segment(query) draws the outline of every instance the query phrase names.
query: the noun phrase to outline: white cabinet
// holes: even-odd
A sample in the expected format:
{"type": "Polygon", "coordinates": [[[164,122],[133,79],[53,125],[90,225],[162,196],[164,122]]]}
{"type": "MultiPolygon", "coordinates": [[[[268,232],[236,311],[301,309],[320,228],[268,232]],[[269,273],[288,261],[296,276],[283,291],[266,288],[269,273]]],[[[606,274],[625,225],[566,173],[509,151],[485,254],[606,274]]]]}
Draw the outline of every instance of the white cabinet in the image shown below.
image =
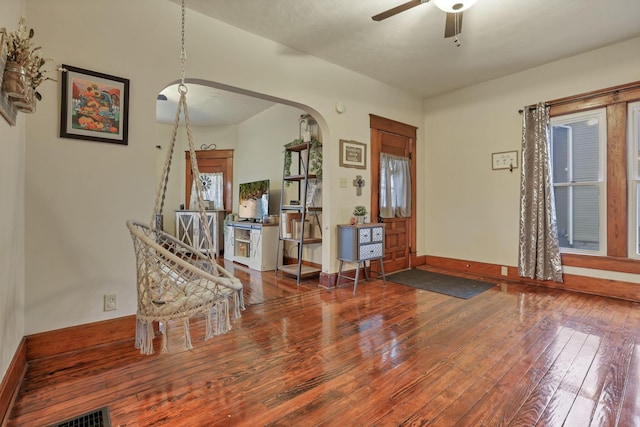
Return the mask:
{"type": "Polygon", "coordinates": [[[262,271],[275,270],[278,257],[280,260],[280,256],[276,257],[277,246],[278,228],[276,224],[264,224],[241,222],[232,222],[227,225],[225,235],[225,259],[233,261],[247,266],[252,269],[262,271]]]}
{"type": "MultiPolygon", "coordinates": [[[[205,236],[204,226],[201,222],[200,211],[182,210],[176,212],[176,237],[180,240],[202,252],[207,252],[209,248],[205,236]]],[[[223,238],[222,227],[226,213],[225,211],[207,211],[206,214],[208,224],[212,234],[212,240],[215,254],[218,255],[223,248],[223,238]]]]}

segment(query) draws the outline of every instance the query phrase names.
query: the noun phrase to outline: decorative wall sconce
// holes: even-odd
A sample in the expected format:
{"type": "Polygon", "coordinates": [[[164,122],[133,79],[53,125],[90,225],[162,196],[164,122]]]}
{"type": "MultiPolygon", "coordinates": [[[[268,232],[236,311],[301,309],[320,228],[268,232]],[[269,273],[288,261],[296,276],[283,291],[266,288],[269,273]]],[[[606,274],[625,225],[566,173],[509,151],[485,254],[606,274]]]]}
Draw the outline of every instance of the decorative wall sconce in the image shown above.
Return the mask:
{"type": "Polygon", "coordinates": [[[32,46],[34,30],[26,27],[26,18],[22,16],[17,31],[9,32],[4,28],[0,29],[0,113],[11,126],[16,125],[17,112],[31,113],[35,111],[37,100],[41,100],[41,96],[37,91],[38,86],[45,80],[53,80],[47,76],[47,71],[43,66],[52,59],[43,57],[41,48],[32,46]]]}

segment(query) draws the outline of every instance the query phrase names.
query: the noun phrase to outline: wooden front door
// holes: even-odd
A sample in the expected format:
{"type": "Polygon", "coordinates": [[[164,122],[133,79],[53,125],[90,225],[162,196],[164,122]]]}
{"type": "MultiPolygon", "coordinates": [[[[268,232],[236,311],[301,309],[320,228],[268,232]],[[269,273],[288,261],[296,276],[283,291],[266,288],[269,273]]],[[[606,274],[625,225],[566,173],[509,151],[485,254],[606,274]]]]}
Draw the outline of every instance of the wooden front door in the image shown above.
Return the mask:
{"type": "MultiPolygon", "coordinates": [[[[232,212],[233,165],[233,150],[222,150],[208,150],[196,151],[196,159],[200,173],[212,173],[221,172],[223,175],[224,188],[223,189],[224,211],[232,212]]],[[[191,191],[193,179],[193,175],[191,167],[191,160],[189,151],[185,151],[186,167],[186,180],[185,203],[186,209],[197,209],[198,206],[190,207],[191,191]]]]}
{"type": "Polygon", "coordinates": [[[411,257],[415,256],[416,246],[416,227],[415,222],[416,212],[415,153],[417,128],[412,126],[370,114],[371,142],[371,179],[372,185],[371,218],[385,223],[385,250],[384,265],[385,273],[411,268],[411,257]],[[380,153],[386,153],[409,158],[411,173],[411,216],[407,217],[385,218],[380,218],[379,212],[380,188],[380,153]]]}

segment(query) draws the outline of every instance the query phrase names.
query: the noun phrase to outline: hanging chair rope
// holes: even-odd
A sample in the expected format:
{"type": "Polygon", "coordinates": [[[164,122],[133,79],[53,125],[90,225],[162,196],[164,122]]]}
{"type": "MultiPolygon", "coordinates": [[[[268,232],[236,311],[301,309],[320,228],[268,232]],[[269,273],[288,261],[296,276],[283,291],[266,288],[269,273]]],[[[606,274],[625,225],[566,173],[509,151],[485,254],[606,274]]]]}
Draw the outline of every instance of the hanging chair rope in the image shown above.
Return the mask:
{"type": "Polygon", "coordinates": [[[151,220],[148,226],[136,221],[126,221],[132,237],[136,256],[138,302],[136,336],[136,346],[142,354],[153,354],[154,322],[160,322],[160,330],[163,336],[161,347],[163,352],[168,352],[169,320],[180,320],[184,335],[186,349],[193,348],[189,328],[189,317],[200,314],[206,315],[205,339],[228,332],[231,328],[230,318],[237,319],[244,308],[242,285],[239,280],[217,263],[211,231],[202,194],[202,184],[198,168],[186,98],[187,90],[185,83],[185,65],[186,55],[184,46],[185,22],[185,6],[182,0],[182,47],[180,56],[182,63],[182,78],[178,88],[180,96],[166,157],[157,191],[151,220]],[[206,243],[206,251],[200,251],[166,233],[160,228],[157,219],[163,215],[172,159],[174,154],[181,113],[183,113],[189,148],[193,178],[195,182],[200,221],[206,243]]]}

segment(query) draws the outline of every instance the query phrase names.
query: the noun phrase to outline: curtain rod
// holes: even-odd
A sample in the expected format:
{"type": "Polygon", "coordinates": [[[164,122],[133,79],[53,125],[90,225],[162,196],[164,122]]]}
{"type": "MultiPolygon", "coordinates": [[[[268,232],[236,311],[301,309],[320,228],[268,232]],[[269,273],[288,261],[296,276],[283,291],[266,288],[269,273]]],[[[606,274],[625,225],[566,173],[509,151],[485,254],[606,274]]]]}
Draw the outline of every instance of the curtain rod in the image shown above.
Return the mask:
{"type": "MultiPolygon", "coordinates": [[[[570,98],[572,99],[566,99],[566,98],[554,101],[549,101],[544,103],[548,108],[553,106],[566,104],[600,96],[611,94],[618,94],[620,90],[616,89],[612,90],[596,93],[598,94],[591,94],[570,98]]],[[[528,107],[529,111],[533,111],[537,109],[537,105],[529,105],[528,107]]],[[[522,109],[518,110],[520,114],[524,113],[522,109]]]]}
{"type": "MultiPolygon", "coordinates": [[[[640,88],[640,82],[636,82],[629,84],[625,85],[617,86],[607,89],[599,91],[591,92],[580,95],[574,97],[562,98],[550,101],[545,102],[545,105],[550,107],[553,106],[567,104],[592,98],[613,94],[619,94],[621,91],[633,89],[640,88]]],[[[537,105],[533,104],[528,106],[530,112],[537,108],[537,105]]],[[[521,109],[517,111],[521,114],[525,111],[521,109]]]]}
{"type": "MultiPolygon", "coordinates": [[[[573,97],[570,99],[565,98],[553,101],[544,102],[545,106],[549,107],[571,103],[587,99],[605,95],[614,94],[618,94],[620,90],[616,89],[615,90],[611,90],[600,92],[596,94],[586,94],[582,96],[573,97]]],[[[529,111],[533,111],[537,109],[537,105],[529,105],[528,107],[529,111]]],[[[525,111],[521,109],[517,111],[521,114],[525,111]]]]}

